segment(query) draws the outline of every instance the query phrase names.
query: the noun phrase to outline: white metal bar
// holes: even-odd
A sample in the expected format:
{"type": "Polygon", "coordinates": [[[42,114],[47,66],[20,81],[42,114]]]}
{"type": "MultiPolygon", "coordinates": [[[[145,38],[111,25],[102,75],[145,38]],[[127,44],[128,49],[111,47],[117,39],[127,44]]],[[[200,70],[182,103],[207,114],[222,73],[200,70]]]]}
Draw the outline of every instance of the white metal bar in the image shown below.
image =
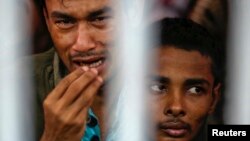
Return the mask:
{"type": "Polygon", "coordinates": [[[250,14],[249,16],[250,10],[250,0],[230,0],[230,15],[229,28],[228,51],[228,55],[227,72],[228,70],[227,79],[226,91],[225,98],[226,96],[225,113],[224,117],[225,119],[225,123],[230,124],[250,124],[250,94],[249,90],[250,86],[250,31],[250,14]]]}
{"type": "MultiPolygon", "coordinates": [[[[116,24],[120,27],[118,32],[116,33],[118,38],[118,42],[115,47],[119,49],[117,54],[120,54],[114,59],[119,61],[119,67],[123,69],[119,75],[119,79],[122,84],[122,86],[117,89],[121,88],[121,92],[117,93],[111,90],[112,95],[110,96],[119,95],[117,106],[112,122],[114,127],[108,140],[131,141],[146,141],[147,135],[147,130],[151,124],[147,121],[146,114],[147,104],[146,106],[147,95],[145,91],[145,76],[148,70],[147,64],[149,60],[148,51],[149,42],[145,35],[150,34],[145,32],[145,26],[147,26],[147,19],[145,19],[144,14],[148,12],[148,9],[146,5],[150,5],[150,1],[144,0],[123,0],[116,3],[115,6],[119,5],[119,12],[117,17],[120,17],[116,24]]],[[[114,89],[115,85],[111,85],[110,90],[114,89]]]]}
{"type": "Polygon", "coordinates": [[[20,67],[17,63],[30,49],[28,35],[29,19],[26,12],[25,1],[23,0],[0,0],[0,20],[1,18],[0,27],[0,92],[0,141],[31,141],[34,139],[33,136],[34,131],[33,126],[33,121],[32,117],[33,111],[32,99],[30,86],[31,86],[29,79],[22,79],[29,73],[29,66],[24,63],[20,67]],[[26,73],[24,70],[24,68],[28,70],[26,73]]]}

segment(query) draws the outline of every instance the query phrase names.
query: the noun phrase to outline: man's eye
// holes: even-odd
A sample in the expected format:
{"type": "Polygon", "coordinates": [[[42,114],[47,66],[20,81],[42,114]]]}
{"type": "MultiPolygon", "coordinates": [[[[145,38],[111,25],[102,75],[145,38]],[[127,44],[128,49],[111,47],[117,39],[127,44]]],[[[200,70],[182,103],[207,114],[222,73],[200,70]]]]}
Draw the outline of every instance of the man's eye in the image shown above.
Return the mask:
{"type": "Polygon", "coordinates": [[[161,84],[154,84],[150,86],[151,91],[154,93],[158,93],[159,94],[168,92],[167,91],[167,87],[161,84]]]}
{"type": "Polygon", "coordinates": [[[93,19],[91,20],[93,21],[91,21],[93,25],[101,27],[109,26],[107,25],[111,22],[109,22],[111,18],[110,16],[99,16],[101,17],[97,17],[93,19]]]}
{"type": "Polygon", "coordinates": [[[202,95],[200,94],[204,93],[204,89],[201,87],[194,86],[194,87],[189,88],[187,92],[188,92],[188,94],[202,95]]]}
{"type": "Polygon", "coordinates": [[[55,23],[59,28],[64,29],[68,29],[72,27],[73,27],[75,22],[71,21],[73,20],[63,19],[59,19],[61,20],[56,20],[55,23]]]}
{"type": "Polygon", "coordinates": [[[105,20],[109,18],[106,17],[99,17],[95,18],[96,23],[97,22],[100,22],[105,20]]]}

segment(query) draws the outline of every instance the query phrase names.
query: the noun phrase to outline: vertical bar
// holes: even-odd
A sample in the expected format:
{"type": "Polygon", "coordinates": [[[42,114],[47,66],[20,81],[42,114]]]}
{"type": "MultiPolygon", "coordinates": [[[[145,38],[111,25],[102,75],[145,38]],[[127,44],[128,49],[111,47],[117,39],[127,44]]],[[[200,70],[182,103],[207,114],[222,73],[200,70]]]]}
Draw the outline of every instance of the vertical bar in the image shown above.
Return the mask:
{"type": "Polygon", "coordinates": [[[150,41],[146,37],[149,33],[146,32],[145,28],[148,22],[145,18],[145,16],[149,11],[148,5],[150,5],[151,1],[141,0],[125,0],[121,1],[115,1],[115,5],[119,7],[118,17],[120,17],[116,24],[120,27],[116,34],[118,38],[115,48],[118,48],[119,55],[113,60],[118,60],[119,67],[122,70],[119,75],[119,82],[121,82],[122,86],[116,86],[118,82],[114,82],[114,85],[110,85],[111,95],[110,99],[113,100],[112,96],[120,95],[119,96],[117,104],[116,109],[114,109],[115,113],[112,121],[113,125],[111,125],[113,129],[110,136],[109,135],[108,141],[112,140],[115,141],[117,140],[122,141],[146,141],[147,137],[146,130],[151,128],[149,126],[151,125],[148,121],[146,117],[146,104],[147,98],[145,86],[145,76],[148,70],[148,66],[147,64],[150,59],[148,55],[148,49],[150,41]],[[122,90],[118,93],[116,93],[115,87],[122,90]]]}
{"type": "Polygon", "coordinates": [[[250,46],[250,26],[249,28],[250,22],[250,0],[243,0],[239,1],[231,0],[229,10],[230,8],[229,28],[228,51],[228,55],[227,61],[228,59],[227,68],[228,72],[227,77],[226,93],[225,95],[226,99],[225,108],[225,123],[230,124],[250,124],[250,95],[249,91],[250,85],[250,46]]]}
{"type": "Polygon", "coordinates": [[[25,79],[29,71],[29,67],[27,63],[24,63],[20,66],[18,63],[24,55],[29,52],[29,33],[28,24],[30,19],[26,10],[27,6],[24,0],[0,0],[0,20],[1,18],[0,27],[0,90],[0,141],[33,141],[33,131],[34,133],[32,116],[33,112],[33,106],[31,102],[33,100],[31,94],[31,90],[30,86],[32,86],[29,79],[25,79]]]}

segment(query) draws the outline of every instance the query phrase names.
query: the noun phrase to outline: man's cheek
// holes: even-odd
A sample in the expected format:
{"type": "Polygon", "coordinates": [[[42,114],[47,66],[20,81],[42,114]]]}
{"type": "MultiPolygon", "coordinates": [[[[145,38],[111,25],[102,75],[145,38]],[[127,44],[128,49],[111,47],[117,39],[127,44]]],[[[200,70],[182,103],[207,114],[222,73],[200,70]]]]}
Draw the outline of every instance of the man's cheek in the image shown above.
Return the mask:
{"type": "Polygon", "coordinates": [[[157,101],[153,102],[148,106],[148,112],[152,114],[149,115],[152,115],[151,119],[152,117],[155,121],[159,121],[161,116],[160,116],[163,112],[161,111],[163,111],[162,107],[158,104],[154,104],[158,102],[155,102],[157,101]]]}
{"type": "Polygon", "coordinates": [[[96,36],[96,40],[100,42],[105,45],[108,44],[110,44],[114,42],[115,38],[114,33],[110,31],[104,31],[100,32],[101,33],[94,35],[96,36]]]}

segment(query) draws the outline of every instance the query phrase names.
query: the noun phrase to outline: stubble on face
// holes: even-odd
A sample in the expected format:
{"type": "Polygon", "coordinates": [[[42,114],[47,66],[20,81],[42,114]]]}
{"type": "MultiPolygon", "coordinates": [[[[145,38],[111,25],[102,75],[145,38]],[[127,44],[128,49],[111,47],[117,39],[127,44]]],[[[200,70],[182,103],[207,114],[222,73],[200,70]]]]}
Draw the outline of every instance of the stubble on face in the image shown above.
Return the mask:
{"type": "Polygon", "coordinates": [[[79,67],[86,66],[92,68],[96,68],[104,78],[106,75],[106,66],[110,65],[109,61],[110,59],[109,50],[108,48],[112,41],[112,30],[110,26],[109,26],[112,20],[113,16],[110,3],[110,0],[97,0],[93,1],[85,0],[56,0],[58,1],[47,0],[46,3],[48,15],[47,20],[47,24],[53,40],[56,49],[60,57],[70,72],[73,71],[79,67]]]}
{"type": "Polygon", "coordinates": [[[203,56],[197,51],[188,51],[169,47],[163,48],[165,47],[156,50],[158,59],[156,59],[157,65],[156,69],[154,71],[153,76],[157,76],[157,80],[156,78],[149,89],[152,89],[151,94],[153,94],[151,97],[151,102],[152,112],[154,116],[154,122],[156,126],[156,134],[158,141],[185,141],[190,140],[196,136],[202,127],[208,115],[212,105],[213,99],[213,86],[214,80],[211,69],[211,60],[209,57],[203,56]],[[173,101],[178,100],[172,98],[177,98],[182,101],[178,102],[183,106],[180,107],[185,114],[181,116],[176,117],[166,112],[169,107],[173,101]],[[188,132],[183,132],[186,130],[188,132]],[[193,94],[191,93],[196,92],[193,94]]]}

